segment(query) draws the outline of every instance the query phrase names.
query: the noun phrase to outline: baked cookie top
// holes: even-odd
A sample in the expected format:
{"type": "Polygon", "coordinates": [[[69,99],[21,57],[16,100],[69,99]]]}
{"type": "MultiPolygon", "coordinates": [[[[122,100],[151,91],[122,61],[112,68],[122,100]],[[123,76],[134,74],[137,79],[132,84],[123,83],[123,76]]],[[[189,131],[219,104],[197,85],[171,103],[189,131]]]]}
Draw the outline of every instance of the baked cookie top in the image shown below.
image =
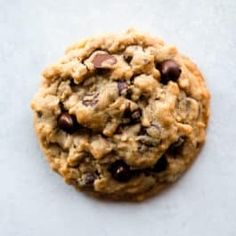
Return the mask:
{"type": "Polygon", "coordinates": [[[159,39],[133,30],[129,30],[122,34],[108,34],[87,39],[68,48],[64,56],[55,64],[48,66],[42,74],[42,82],[39,90],[32,102],[35,128],[43,151],[52,168],[64,177],[65,181],[79,189],[100,196],[121,200],[141,200],[158,191],[170,183],[175,181],[187,168],[196,156],[205,139],[205,132],[207,125],[209,113],[209,94],[200,71],[189,59],[178,52],[175,46],[168,45],[159,39]]]}

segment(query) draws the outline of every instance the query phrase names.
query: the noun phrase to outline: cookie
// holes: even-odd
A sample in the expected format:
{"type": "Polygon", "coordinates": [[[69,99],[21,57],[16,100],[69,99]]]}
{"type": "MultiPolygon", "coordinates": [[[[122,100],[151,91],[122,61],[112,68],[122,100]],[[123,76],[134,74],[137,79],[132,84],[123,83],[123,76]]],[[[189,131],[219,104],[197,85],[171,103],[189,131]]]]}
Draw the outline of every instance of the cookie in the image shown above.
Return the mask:
{"type": "Polygon", "coordinates": [[[104,198],[119,200],[142,200],[158,192],[163,188],[176,181],[190,165],[197,155],[205,139],[209,113],[209,100],[210,96],[201,73],[193,62],[188,58],[179,53],[175,46],[168,45],[159,39],[133,30],[129,30],[122,34],[111,34],[87,39],[68,48],[64,56],[56,63],[46,68],[42,75],[42,82],[39,90],[32,102],[35,128],[42,149],[52,169],[61,175],[67,183],[74,185],[79,190],[104,198]]]}

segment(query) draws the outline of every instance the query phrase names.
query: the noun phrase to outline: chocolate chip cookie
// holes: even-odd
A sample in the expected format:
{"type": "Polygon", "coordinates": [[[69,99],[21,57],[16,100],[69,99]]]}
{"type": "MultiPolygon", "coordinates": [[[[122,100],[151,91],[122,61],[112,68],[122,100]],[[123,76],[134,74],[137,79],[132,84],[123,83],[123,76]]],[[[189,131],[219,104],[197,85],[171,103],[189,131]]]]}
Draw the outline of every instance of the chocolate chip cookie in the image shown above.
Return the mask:
{"type": "Polygon", "coordinates": [[[193,161],[204,142],[209,113],[209,94],[200,71],[190,59],[182,55],[174,46],[168,45],[159,39],[133,30],[129,30],[123,34],[111,34],[87,39],[68,48],[64,56],[56,63],[45,69],[42,75],[41,87],[32,102],[35,127],[42,149],[51,167],[63,177],[67,183],[71,184],[80,190],[105,198],[120,200],[142,200],[159,191],[164,187],[177,180],[193,161]]]}

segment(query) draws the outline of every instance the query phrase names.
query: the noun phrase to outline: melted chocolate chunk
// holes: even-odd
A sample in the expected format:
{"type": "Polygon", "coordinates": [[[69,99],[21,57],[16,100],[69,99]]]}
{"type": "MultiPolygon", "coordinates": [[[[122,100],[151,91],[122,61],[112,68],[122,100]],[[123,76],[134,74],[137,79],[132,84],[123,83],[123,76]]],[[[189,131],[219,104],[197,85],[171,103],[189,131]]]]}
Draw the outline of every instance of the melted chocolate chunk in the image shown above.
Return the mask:
{"type": "Polygon", "coordinates": [[[107,67],[103,65],[104,62],[109,65],[112,65],[116,63],[117,61],[117,60],[114,56],[109,54],[105,52],[103,53],[97,53],[94,57],[92,61],[93,64],[96,69],[101,68],[105,68],[107,67]]]}

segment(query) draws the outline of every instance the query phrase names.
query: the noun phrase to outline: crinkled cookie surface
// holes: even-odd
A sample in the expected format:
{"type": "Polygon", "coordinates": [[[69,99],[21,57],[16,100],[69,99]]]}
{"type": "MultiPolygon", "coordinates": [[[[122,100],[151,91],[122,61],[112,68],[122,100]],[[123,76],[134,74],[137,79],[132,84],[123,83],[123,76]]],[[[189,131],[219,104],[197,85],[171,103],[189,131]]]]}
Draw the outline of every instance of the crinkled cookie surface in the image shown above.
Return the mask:
{"type": "Polygon", "coordinates": [[[42,149],[52,169],[64,177],[65,181],[79,189],[101,197],[119,200],[142,200],[178,179],[194,160],[205,139],[205,135],[209,113],[209,94],[201,74],[196,66],[186,57],[179,53],[175,47],[168,45],[159,39],[133,30],[129,30],[122,34],[109,34],[87,39],[70,47],[59,61],[44,70],[40,88],[32,102],[35,128],[42,149]]]}

